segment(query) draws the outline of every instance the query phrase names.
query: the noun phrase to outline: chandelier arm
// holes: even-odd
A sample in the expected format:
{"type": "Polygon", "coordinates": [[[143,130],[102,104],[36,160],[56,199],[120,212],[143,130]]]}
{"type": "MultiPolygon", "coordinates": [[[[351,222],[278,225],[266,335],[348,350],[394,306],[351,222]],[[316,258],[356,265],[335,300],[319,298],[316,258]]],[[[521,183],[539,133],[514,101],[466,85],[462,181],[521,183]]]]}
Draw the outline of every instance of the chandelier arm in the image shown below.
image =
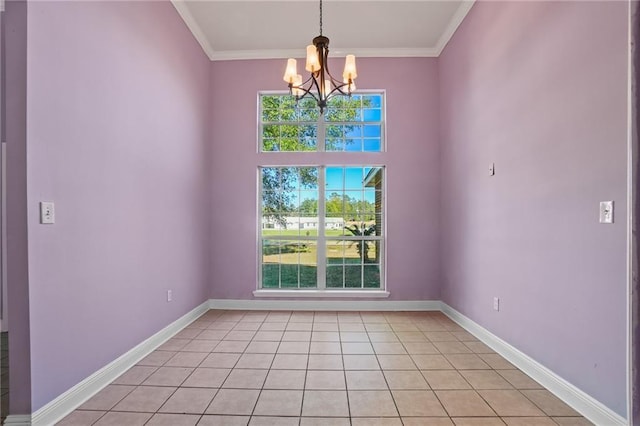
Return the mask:
{"type": "Polygon", "coordinates": [[[298,86],[294,86],[293,84],[289,84],[291,93],[294,88],[303,92],[302,96],[296,96],[296,102],[310,95],[316,102],[316,103],[320,102],[320,98],[314,94],[313,89],[314,85],[319,94],[319,87],[315,78],[313,73],[305,82],[298,86]],[[308,87],[304,87],[309,83],[308,87]]]}
{"type": "MultiPolygon", "coordinates": [[[[350,94],[342,90],[343,87],[348,86],[352,79],[349,79],[349,82],[345,83],[337,79],[331,75],[328,65],[328,59],[325,63],[324,71],[329,78],[334,88],[332,89],[327,97],[327,101],[336,91],[343,95],[350,96],[350,94]]],[[[327,50],[327,57],[328,55],[328,48],[327,50]]]]}
{"type": "Polygon", "coordinates": [[[317,83],[315,81],[314,76],[312,73],[309,78],[299,85],[293,85],[293,83],[290,84],[290,89],[297,89],[302,90],[306,92],[309,92],[313,87],[315,83],[316,88],[317,87],[317,83]],[[306,85],[309,84],[309,85],[306,89],[305,87],[306,85]]]}
{"type": "Polygon", "coordinates": [[[328,46],[324,48],[323,69],[325,71],[326,75],[328,75],[332,82],[337,81],[332,75],[329,69],[328,58],[329,54],[329,50],[328,46]]]}
{"type": "MultiPolygon", "coordinates": [[[[316,73],[312,73],[310,77],[307,81],[311,81],[311,83],[308,88],[309,93],[315,98],[318,102],[323,99],[323,96],[320,83],[319,83],[318,79],[315,74],[316,73]],[[319,96],[315,96],[311,90],[312,90],[314,86],[319,96]]],[[[322,77],[321,73],[318,73],[318,77],[322,77]]]]}
{"type": "Polygon", "coordinates": [[[297,102],[298,101],[308,96],[309,96],[314,99],[316,103],[320,102],[320,100],[311,90],[307,89],[300,89],[305,93],[301,96],[296,97],[297,102]]]}
{"type": "Polygon", "coordinates": [[[351,96],[351,93],[343,91],[342,89],[350,84],[351,80],[350,78],[348,83],[340,82],[331,76],[329,75],[333,84],[333,88],[325,98],[320,89],[318,82],[314,74],[312,74],[305,82],[298,86],[290,85],[290,90],[295,89],[301,90],[304,94],[300,96],[295,96],[298,101],[310,95],[317,103],[323,100],[326,102],[338,93],[345,96],[351,96]],[[313,90],[314,87],[318,95],[317,97],[313,90]],[[308,87],[304,87],[309,83],[308,87]]]}
{"type": "MultiPolygon", "coordinates": [[[[307,80],[306,80],[298,86],[298,88],[302,88],[312,81],[313,77],[314,77],[312,73],[307,80]]],[[[313,85],[313,83],[310,84],[313,85]]]]}
{"type": "Polygon", "coordinates": [[[350,83],[345,83],[333,77],[329,71],[328,67],[325,67],[326,75],[327,75],[331,81],[332,85],[335,87],[342,87],[349,84],[350,83]]]}
{"type": "Polygon", "coordinates": [[[328,99],[334,96],[335,92],[337,92],[342,95],[351,97],[351,93],[346,92],[342,90],[345,86],[348,86],[348,83],[340,83],[340,85],[336,85],[329,94],[330,95],[326,98],[328,99]]]}
{"type": "MultiPolygon", "coordinates": [[[[330,71],[329,66],[328,60],[329,50],[328,46],[323,49],[323,54],[322,69],[327,77],[328,76],[334,88],[340,88],[348,85],[352,80],[351,78],[347,84],[334,77],[333,76],[330,71]]],[[[340,90],[338,91],[342,94],[346,95],[348,94],[340,90]]],[[[330,93],[335,92],[335,89],[333,89],[330,93]]]]}

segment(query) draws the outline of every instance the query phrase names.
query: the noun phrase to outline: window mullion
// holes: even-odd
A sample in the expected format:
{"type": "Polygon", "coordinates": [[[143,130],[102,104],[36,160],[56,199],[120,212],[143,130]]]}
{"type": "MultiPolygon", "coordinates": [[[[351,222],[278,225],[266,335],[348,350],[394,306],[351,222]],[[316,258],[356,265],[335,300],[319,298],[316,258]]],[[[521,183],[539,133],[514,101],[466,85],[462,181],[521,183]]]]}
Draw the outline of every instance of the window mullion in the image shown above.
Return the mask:
{"type": "Polygon", "coordinates": [[[318,169],[318,226],[317,249],[317,289],[326,289],[326,256],[325,215],[325,167],[321,165],[318,169]]]}
{"type": "MultiPolygon", "coordinates": [[[[318,169],[318,220],[317,263],[317,285],[318,289],[326,289],[326,239],[325,232],[326,228],[325,221],[325,167],[321,165],[318,169]]],[[[323,116],[319,114],[317,125],[317,147],[319,152],[325,152],[325,128],[323,116]]]]}
{"type": "Polygon", "coordinates": [[[325,122],[322,115],[320,115],[318,119],[317,126],[317,139],[318,137],[317,143],[318,151],[321,152],[325,152],[326,148],[325,133],[326,135],[325,122]]]}

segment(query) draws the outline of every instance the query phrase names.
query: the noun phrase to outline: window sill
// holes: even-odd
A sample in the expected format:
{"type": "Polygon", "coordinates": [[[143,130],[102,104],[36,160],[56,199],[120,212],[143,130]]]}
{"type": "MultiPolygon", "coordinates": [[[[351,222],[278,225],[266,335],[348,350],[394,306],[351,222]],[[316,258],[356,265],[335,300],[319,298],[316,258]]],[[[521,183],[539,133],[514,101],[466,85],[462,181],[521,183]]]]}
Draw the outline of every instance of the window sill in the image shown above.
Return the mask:
{"type": "Polygon", "coordinates": [[[387,291],[381,290],[315,290],[277,290],[261,289],[253,291],[254,297],[259,298],[387,298],[391,294],[387,291]]]}

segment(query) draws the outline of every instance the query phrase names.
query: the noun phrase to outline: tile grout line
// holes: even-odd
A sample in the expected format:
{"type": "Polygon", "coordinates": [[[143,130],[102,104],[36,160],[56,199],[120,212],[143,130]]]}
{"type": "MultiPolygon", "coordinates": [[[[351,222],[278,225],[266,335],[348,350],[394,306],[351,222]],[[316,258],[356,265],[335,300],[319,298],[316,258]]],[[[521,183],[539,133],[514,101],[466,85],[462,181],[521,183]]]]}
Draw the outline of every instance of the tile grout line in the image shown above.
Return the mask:
{"type": "MultiPolygon", "coordinates": [[[[238,366],[243,356],[250,354],[247,351],[253,340],[264,324],[271,322],[282,322],[280,321],[267,321],[270,315],[279,311],[267,311],[264,317],[260,322],[256,321],[259,324],[256,330],[235,330],[243,321],[248,312],[244,311],[237,318],[232,315],[239,315],[239,312],[229,311],[221,311],[213,318],[205,313],[199,318],[193,321],[188,327],[194,323],[202,320],[205,316],[207,321],[201,321],[207,324],[206,328],[194,327],[191,329],[195,330],[199,329],[200,332],[190,337],[185,338],[177,335],[172,338],[190,341],[179,349],[174,351],[168,352],[174,352],[167,360],[163,361],[158,365],[150,365],[144,367],[153,367],[153,371],[138,383],[132,386],[131,390],[121,397],[108,409],[103,412],[94,422],[98,422],[111,412],[119,412],[112,410],[132,393],[147,386],[170,387],[174,388],[171,393],[154,412],[139,411],[126,411],[129,413],[143,413],[152,416],[144,422],[149,424],[156,415],[169,414],[178,415],[182,413],[161,413],[160,411],[167,403],[180,389],[191,388],[183,385],[195,372],[199,368],[205,368],[201,366],[211,354],[227,354],[227,352],[214,352],[217,347],[224,341],[235,342],[247,341],[242,352],[228,352],[229,354],[238,353],[238,357],[230,368],[228,373],[217,389],[207,407],[202,414],[197,414],[200,422],[206,415],[206,411],[211,405],[224,385],[228,381],[231,374],[234,370],[243,370],[238,366]],[[177,386],[169,385],[162,385],[144,384],[163,367],[172,368],[172,367],[181,368],[180,365],[168,366],[169,362],[182,354],[192,354],[194,353],[203,353],[208,354],[194,366],[184,367],[193,369],[177,386]],[[195,339],[206,330],[226,331],[219,341],[213,346],[209,352],[189,351],[183,349],[197,340],[209,340],[207,339],[195,339]],[[253,332],[253,334],[249,340],[224,340],[234,331],[253,332]],[[211,328],[217,322],[225,322],[234,324],[227,329],[211,328]]],[[[460,343],[468,352],[459,352],[460,354],[469,354],[481,360],[489,368],[483,369],[460,369],[451,364],[451,371],[458,373],[466,384],[470,386],[470,390],[482,400],[489,408],[494,415],[492,418],[503,419],[503,416],[499,415],[493,407],[480,392],[484,390],[503,390],[516,391],[518,395],[542,412],[544,414],[535,417],[548,419],[554,421],[551,415],[544,410],[541,406],[523,392],[530,389],[515,385],[499,372],[502,371],[519,371],[523,374],[520,370],[514,367],[510,369],[495,369],[501,365],[497,362],[501,360],[490,357],[488,362],[482,355],[491,355],[496,353],[491,353],[477,352],[466,343],[473,341],[461,340],[460,336],[454,334],[459,328],[452,324],[444,324],[441,318],[434,316],[433,320],[443,326],[445,332],[452,334],[455,339],[450,341],[460,343]],[[503,380],[511,387],[507,389],[476,388],[462,372],[466,371],[491,372],[495,374],[503,380]]],[[[396,316],[392,314],[382,314],[383,322],[377,323],[387,325],[396,340],[407,356],[411,361],[416,370],[428,385],[428,389],[433,393],[436,399],[450,419],[453,419],[432,386],[426,378],[425,372],[429,370],[420,370],[414,357],[419,354],[410,353],[406,343],[411,343],[410,336],[403,336],[407,339],[401,339],[398,333],[404,333],[403,329],[407,328],[406,324],[410,324],[418,329],[427,342],[434,346],[437,353],[449,361],[448,355],[456,355],[458,352],[444,353],[434,343],[425,333],[426,333],[417,321],[425,316],[408,315],[402,316],[396,316]]],[[[383,342],[371,342],[371,331],[367,329],[367,324],[362,316],[362,312],[357,311],[360,321],[355,321],[352,323],[362,324],[365,334],[372,349],[372,353],[375,357],[380,374],[382,374],[388,391],[391,395],[397,412],[398,418],[403,425],[404,423],[397,402],[390,385],[385,371],[398,371],[393,369],[389,370],[385,370],[381,367],[379,356],[384,354],[377,351],[374,346],[374,343],[385,343],[383,342]]],[[[335,312],[322,312],[323,315],[332,314],[336,316],[336,322],[339,346],[340,348],[340,358],[342,362],[342,373],[345,383],[345,392],[347,395],[347,405],[349,416],[349,423],[353,424],[349,395],[349,389],[347,378],[347,371],[345,361],[345,343],[350,343],[343,339],[342,324],[340,316],[335,312]]],[[[255,411],[262,392],[265,388],[266,381],[273,368],[278,352],[285,341],[285,335],[289,326],[294,318],[292,312],[287,312],[288,316],[283,330],[272,358],[261,386],[259,390],[257,399],[249,416],[249,422],[256,415],[255,411]]],[[[311,347],[314,330],[316,316],[319,312],[313,312],[314,315],[311,324],[311,330],[308,342],[303,340],[290,340],[294,342],[308,343],[306,354],[306,367],[304,371],[304,379],[302,393],[302,399],[299,414],[298,424],[302,423],[303,418],[302,414],[304,409],[304,399],[307,389],[307,380],[310,369],[311,351],[311,347]]],[[[558,415],[554,417],[574,417],[579,416],[579,413],[574,415],[558,415]]],[[[346,327],[346,324],[352,322],[348,320],[343,323],[348,330],[357,329],[357,327],[346,327]]],[[[333,324],[333,321],[318,321],[317,324],[333,324]]],[[[125,384],[115,384],[112,382],[107,386],[130,386],[125,384]]],[[[543,387],[536,387],[531,390],[548,391],[543,387]]],[[[354,336],[353,344],[359,342],[358,336],[354,336]]],[[[513,417],[529,417],[523,414],[510,416],[513,417]]],[[[390,349],[392,355],[395,355],[396,349],[390,349]]],[[[103,411],[101,410],[77,410],[80,411],[103,411]]],[[[354,331],[344,331],[344,333],[357,333],[354,331]]],[[[291,349],[295,350],[290,354],[295,354],[296,347],[291,349]]],[[[240,414],[229,414],[236,417],[240,414]]],[[[162,352],[163,350],[156,349],[156,351],[162,352]]],[[[229,327],[229,325],[221,325],[224,327],[229,327]]],[[[413,390],[401,388],[400,390],[413,390]]],[[[144,365],[137,364],[133,367],[144,365]]],[[[268,415],[268,417],[272,417],[276,415],[268,415]]],[[[477,348],[477,350],[482,350],[482,348],[477,348]]],[[[256,355],[263,354],[258,352],[256,355]]],[[[405,332],[411,332],[410,329],[405,332]]],[[[322,327],[329,329],[330,327],[322,327]]],[[[317,342],[325,342],[321,340],[317,342]]],[[[284,351],[281,355],[285,355],[284,351]]],[[[201,326],[204,324],[197,324],[201,326]]]]}
{"type": "MultiPolygon", "coordinates": [[[[254,416],[255,410],[260,399],[264,385],[266,381],[267,376],[265,376],[265,378],[261,388],[259,390],[258,395],[252,409],[250,414],[249,415],[249,419],[248,423],[250,423],[253,416],[254,416]]],[[[239,361],[246,352],[246,350],[255,337],[255,335],[254,335],[251,341],[246,345],[245,349],[234,365],[229,374],[229,377],[233,371],[233,370],[237,365],[239,361]]],[[[261,323],[260,327],[258,329],[255,334],[257,334],[260,330],[266,321],[266,318],[267,320],[269,313],[261,323]]],[[[278,347],[276,348],[276,355],[281,342],[281,339],[278,343],[278,347]]],[[[272,362],[272,364],[275,359],[275,354],[274,356],[274,360],[273,358],[272,362]]],[[[268,371],[267,374],[268,376],[268,371]]]]}
{"type": "MultiPolygon", "coordinates": [[[[211,400],[207,405],[202,414],[198,422],[206,415],[207,411],[211,406],[213,402],[218,395],[224,383],[227,379],[234,367],[231,367],[228,374],[220,384],[220,387],[217,388],[211,400]]],[[[223,340],[228,333],[226,333],[218,343],[214,346],[206,357],[200,362],[199,366],[212,354],[217,352],[213,352],[223,340]]],[[[189,377],[191,377],[198,367],[197,366],[189,377]]],[[[240,356],[234,365],[235,366],[240,358],[240,356]]],[[[216,319],[220,317],[222,315],[217,315],[216,319]]],[[[208,326],[206,330],[209,330],[208,326]]],[[[188,379],[188,378],[184,380],[186,381],[188,379]]],[[[212,323],[216,321],[214,320],[212,323]]]]}
{"type": "Polygon", "coordinates": [[[340,327],[338,323],[338,336],[340,349],[343,368],[343,375],[345,382],[345,393],[347,404],[347,411],[349,420],[349,424],[352,425],[353,423],[353,418],[351,410],[351,405],[349,395],[349,391],[347,379],[346,374],[346,369],[344,357],[345,353],[344,352],[342,337],[340,333],[340,327]]]}
{"type": "MultiPolygon", "coordinates": [[[[374,347],[374,353],[378,362],[382,376],[385,381],[387,388],[388,391],[391,397],[394,404],[394,406],[402,424],[404,424],[396,399],[390,387],[386,376],[379,361],[377,352],[374,347]]],[[[398,337],[395,331],[391,325],[392,332],[395,337],[399,341],[398,337]]],[[[372,343],[372,347],[373,349],[373,345],[372,343]]],[[[412,361],[413,363],[413,358],[412,361]]],[[[416,367],[417,369],[417,364],[416,367]]]]}
{"type": "Polygon", "coordinates": [[[299,425],[302,421],[302,419],[304,408],[305,399],[307,388],[307,377],[309,369],[309,363],[311,347],[311,343],[313,335],[313,326],[315,322],[315,312],[314,314],[314,318],[312,319],[310,335],[309,352],[307,355],[307,362],[305,371],[304,376],[302,394],[302,399],[300,407],[300,414],[299,425]]]}

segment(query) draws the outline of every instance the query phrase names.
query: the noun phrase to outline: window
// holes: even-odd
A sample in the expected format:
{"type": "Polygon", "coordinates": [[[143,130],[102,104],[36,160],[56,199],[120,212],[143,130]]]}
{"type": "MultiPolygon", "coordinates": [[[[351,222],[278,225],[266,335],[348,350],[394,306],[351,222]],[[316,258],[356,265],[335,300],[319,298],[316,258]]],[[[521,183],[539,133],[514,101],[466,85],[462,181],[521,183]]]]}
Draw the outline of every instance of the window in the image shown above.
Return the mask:
{"type": "Polygon", "coordinates": [[[261,217],[262,287],[296,289],[305,288],[364,289],[371,288],[382,289],[382,269],[383,220],[382,205],[383,167],[340,167],[330,166],[308,167],[260,167],[262,211],[261,217]]]}
{"type": "MultiPolygon", "coordinates": [[[[260,264],[260,285],[261,289],[378,290],[384,289],[384,165],[337,166],[322,163],[326,156],[310,156],[305,153],[303,165],[259,166],[260,237],[259,242],[260,264]]],[[[338,151],[344,153],[341,158],[358,159],[360,153],[380,152],[383,148],[383,94],[357,94],[350,98],[334,98],[323,116],[319,116],[316,105],[303,100],[297,106],[292,96],[265,94],[260,96],[260,150],[272,152],[338,151]]],[[[296,158],[287,156],[287,163],[296,158]]]]}
{"type": "Polygon", "coordinates": [[[297,106],[294,97],[286,95],[262,95],[260,105],[260,152],[293,152],[316,151],[339,152],[381,152],[383,147],[383,94],[371,94],[354,95],[350,98],[339,97],[331,99],[325,114],[321,116],[314,100],[306,98],[300,101],[297,106]]]}

